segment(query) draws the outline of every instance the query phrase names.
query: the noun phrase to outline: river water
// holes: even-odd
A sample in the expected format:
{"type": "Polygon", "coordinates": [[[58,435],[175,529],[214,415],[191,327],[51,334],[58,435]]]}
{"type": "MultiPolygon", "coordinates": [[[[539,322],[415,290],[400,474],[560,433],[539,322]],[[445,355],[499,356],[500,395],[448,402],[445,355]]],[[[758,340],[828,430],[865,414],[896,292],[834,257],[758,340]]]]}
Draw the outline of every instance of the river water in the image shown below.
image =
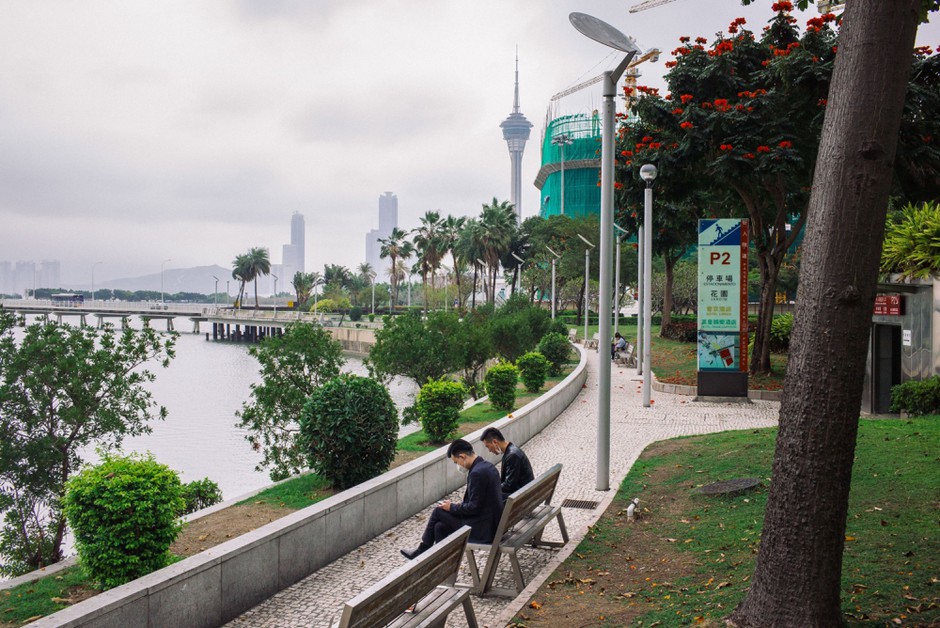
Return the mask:
{"type": "MultiPolygon", "coordinates": [[[[238,428],[235,414],[250,397],[250,385],[260,381],[259,364],[248,352],[249,345],[219,341],[206,341],[204,335],[180,333],[176,345],[176,356],[165,369],[154,363],[147,365],[157,378],[148,386],[156,402],[167,408],[167,420],[151,420],[152,433],[125,439],[122,448],[124,452],[152,452],[156,460],[179,472],[182,481],[187,482],[207,477],[219,485],[226,500],[272,483],[266,471],[256,471],[255,467],[261,460],[261,452],[254,451],[246,439],[247,430],[238,428]]],[[[394,379],[389,386],[389,391],[399,410],[410,404],[416,388],[410,380],[394,379]]],[[[362,375],[368,375],[361,358],[346,353],[344,371],[362,375]]],[[[90,463],[98,458],[92,448],[82,456],[90,463]]],[[[401,436],[416,430],[417,425],[401,427],[401,436]]]]}

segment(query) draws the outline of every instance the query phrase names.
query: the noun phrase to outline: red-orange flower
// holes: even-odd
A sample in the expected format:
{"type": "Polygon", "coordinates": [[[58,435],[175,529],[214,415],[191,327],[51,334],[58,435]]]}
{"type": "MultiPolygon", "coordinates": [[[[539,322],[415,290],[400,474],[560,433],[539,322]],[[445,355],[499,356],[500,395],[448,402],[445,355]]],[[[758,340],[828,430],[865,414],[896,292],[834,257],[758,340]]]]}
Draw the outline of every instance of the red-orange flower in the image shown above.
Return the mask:
{"type": "Polygon", "coordinates": [[[649,136],[644,136],[641,141],[645,143],[651,142],[653,138],[649,136]]]}
{"type": "Polygon", "coordinates": [[[685,104],[692,100],[693,100],[694,97],[690,94],[684,94],[680,96],[680,98],[682,103],[685,104]]]}
{"type": "Polygon", "coordinates": [[[773,12],[788,12],[793,10],[793,4],[787,0],[782,0],[782,1],[774,3],[771,8],[773,12]]]}
{"type": "Polygon", "coordinates": [[[688,121],[686,121],[679,124],[680,128],[686,129],[690,129],[694,127],[693,123],[688,121]]]}
{"type": "Polygon", "coordinates": [[[778,147],[786,149],[792,148],[792,142],[788,141],[789,140],[785,140],[778,143],[778,147]]]}
{"type": "Polygon", "coordinates": [[[660,148],[661,147],[661,143],[657,142],[653,142],[649,144],[650,149],[656,150],[660,148]]]}
{"type": "Polygon", "coordinates": [[[684,113],[684,109],[680,108],[674,108],[671,113],[674,115],[681,115],[684,113]]]}
{"type": "Polygon", "coordinates": [[[755,157],[756,156],[752,153],[746,153],[742,156],[746,159],[754,159],[755,157]]]}
{"type": "Polygon", "coordinates": [[[765,145],[761,145],[757,147],[756,151],[759,153],[768,153],[771,151],[770,147],[769,147],[765,145]]]}
{"type": "Polygon", "coordinates": [[[725,152],[733,150],[733,146],[729,144],[723,144],[721,145],[720,146],[720,150],[725,152]]]}

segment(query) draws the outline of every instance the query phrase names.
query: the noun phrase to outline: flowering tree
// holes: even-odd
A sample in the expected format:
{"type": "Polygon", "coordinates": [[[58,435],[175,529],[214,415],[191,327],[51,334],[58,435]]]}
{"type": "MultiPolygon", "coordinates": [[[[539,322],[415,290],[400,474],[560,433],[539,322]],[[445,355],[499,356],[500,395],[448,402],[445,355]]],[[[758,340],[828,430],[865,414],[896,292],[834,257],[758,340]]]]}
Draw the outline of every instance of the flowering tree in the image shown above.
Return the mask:
{"type": "MultiPolygon", "coordinates": [[[[644,88],[636,106],[637,122],[626,119],[622,122],[621,179],[637,180],[640,165],[650,162],[658,164],[657,194],[671,210],[656,214],[679,224],[654,226],[654,235],[668,238],[674,245],[656,241],[654,248],[676,254],[695,241],[694,219],[707,215],[744,213],[748,218],[761,276],[760,306],[751,373],[770,372],[769,339],[777,277],[786,253],[802,227],[834,57],[837,52],[834,14],[812,18],[801,36],[789,2],[774,3],[774,16],[759,37],[746,28],[744,18],[737,18],[710,46],[705,38],[682,37],[666,77],[671,92],[662,98],[655,90],[644,88]]],[[[621,206],[636,204],[636,185],[624,185],[621,192],[621,206]]]]}

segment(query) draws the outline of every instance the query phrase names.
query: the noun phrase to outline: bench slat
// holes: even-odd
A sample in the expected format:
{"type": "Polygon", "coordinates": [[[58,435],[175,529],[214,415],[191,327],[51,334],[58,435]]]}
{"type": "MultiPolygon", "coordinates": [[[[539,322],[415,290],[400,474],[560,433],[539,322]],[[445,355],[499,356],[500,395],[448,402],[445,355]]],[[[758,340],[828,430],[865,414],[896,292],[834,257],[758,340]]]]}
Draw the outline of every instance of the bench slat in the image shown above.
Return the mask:
{"type": "Polygon", "coordinates": [[[399,617],[408,608],[429,594],[441,596],[437,589],[440,584],[452,585],[457,577],[470,531],[469,526],[465,526],[414,560],[396,570],[346,603],[339,625],[343,628],[368,628],[385,625],[399,617]]]}

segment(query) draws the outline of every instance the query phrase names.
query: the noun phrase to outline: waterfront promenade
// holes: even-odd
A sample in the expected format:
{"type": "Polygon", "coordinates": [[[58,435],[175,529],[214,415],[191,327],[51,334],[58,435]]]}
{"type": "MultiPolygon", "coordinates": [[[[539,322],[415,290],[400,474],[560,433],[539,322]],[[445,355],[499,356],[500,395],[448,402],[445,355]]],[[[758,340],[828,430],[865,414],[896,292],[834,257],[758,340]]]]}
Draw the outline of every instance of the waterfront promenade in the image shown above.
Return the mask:
{"type": "MultiPolygon", "coordinates": [[[[748,404],[693,402],[691,397],[653,392],[653,407],[644,409],[636,369],[612,367],[610,492],[595,491],[595,463],[598,359],[607,355],[588,351],[588,380],[576,400],[550,425],[524,446],[537,475],[559,461],[565,465],[552,503],[574,500],[598,503],[594,508],[563,508],[570,541],[563,550],[521,550],[520,559],[529,587],[515,599],[492,597],[471,599],[481,626],[503,627],[527,600],[530,594],[576,546],[613,499],[616,489],[642,450],[652,442],[678,436],[776,425],[779,402],[758,400],[748,404]]],[[[259,605],[226,625],[236,627],[327,626],[348,600],[406,561],[397,550],[416,545],[430,510],[410,518],[259,605]]],[[[502,560],[497,577],[497,586],[511,586],[512,578],[508,559],[502,560]]],[[[466,626],[462,611],[453,612],[447,626],[466,626]]],[[[546,530],[546,539],[561,539],[554,521],[546,530]]],[[[470,583],[470,575],[464,562],[459,582],[470,583]]],[[[451,496],[459,501],[462,489],[451,496]]]]}

